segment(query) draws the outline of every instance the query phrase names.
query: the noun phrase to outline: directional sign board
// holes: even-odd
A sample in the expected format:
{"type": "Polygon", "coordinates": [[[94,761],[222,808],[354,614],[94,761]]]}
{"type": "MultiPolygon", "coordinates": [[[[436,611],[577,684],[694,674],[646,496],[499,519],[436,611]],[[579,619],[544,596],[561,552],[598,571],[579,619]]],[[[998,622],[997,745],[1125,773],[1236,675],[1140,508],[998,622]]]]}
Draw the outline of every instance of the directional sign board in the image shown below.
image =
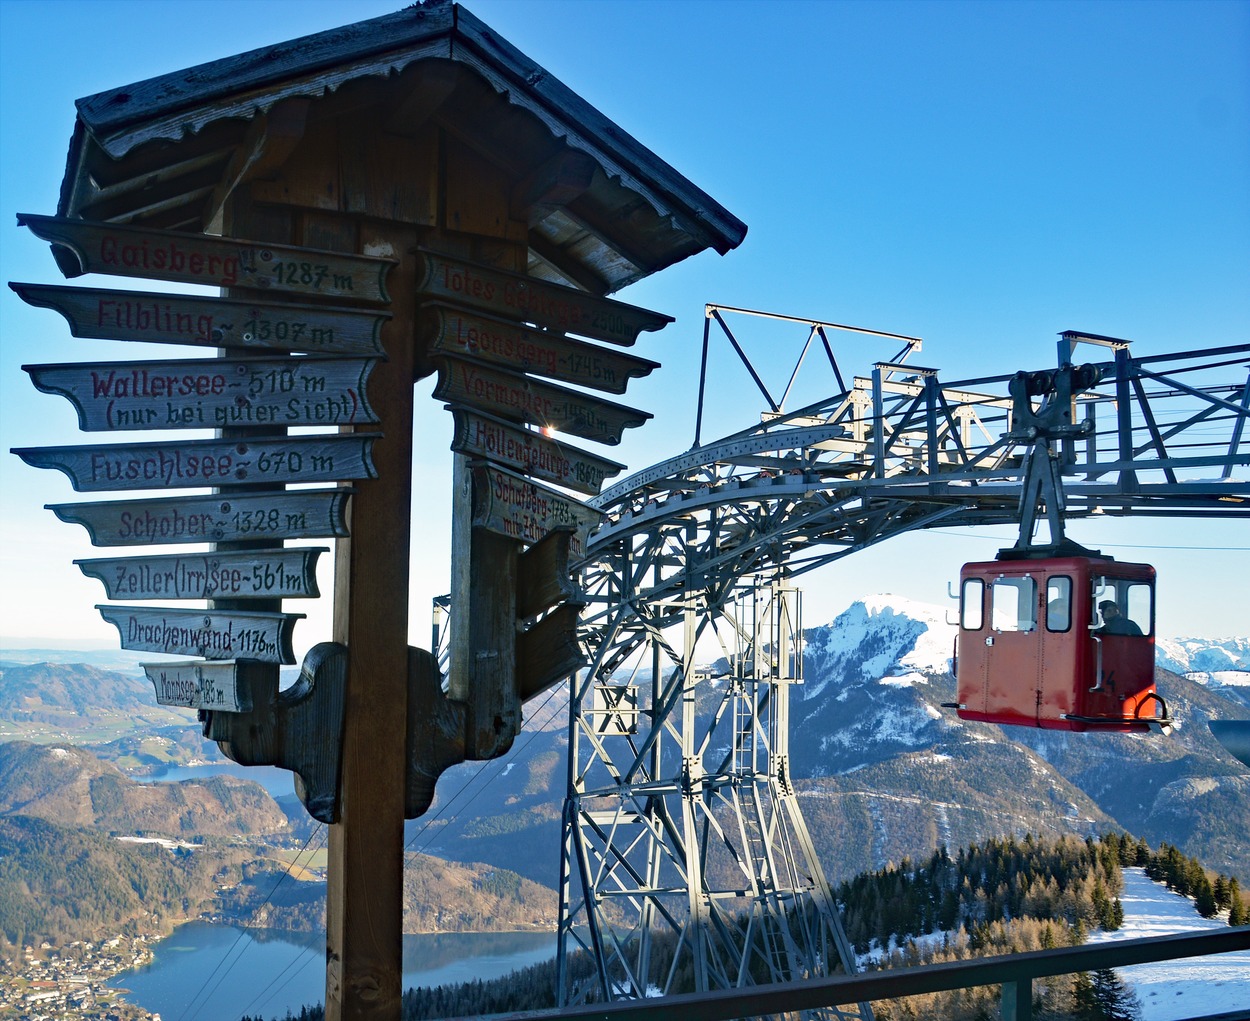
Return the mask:
{"type": "Polygon", "coordinates": [[[226,611],[101,604],[97,606],[103,618],[118,629],[122,649],[187,656],[191,655],[213,660],[244,658],[279,664],[293,664],[295,659],[292,643],[294,623],[305,615],[268,612],[226,611]]]}
{"type": "Polygon", "coordinates": [[[624,393],[630,379],[645,376],[659,366],[656,362],[566,337],[559,334],[449,307],[431,306],[428,311],[433,353],[464,357],[514,371],[523,372],[616,394],[624,393]]]}
{"type": "Polygon", "coordinates": [[[341,538],[349,535],[345,508],[352,489],[284,490],[262,493],[193,495],[180,497],[47,505],[63,521],[84,526],[94,547],[107,547],[252,540],[275,541],[297,538],[341,538]]]}
{"type": "Polygon", "coordinates": [[[620,473],[625,468],[621,464],[546,437],[540,434],[468,409],[453,408],[454,434],[451,449],[457,452],[489,460],[546,481],[592,495],[599,492],[605,479],[620,473]]]}
{"type": "Polygon", "coordinates": [[[53,244],[53,254],[66,277],[95,273],[231,288],[239,287],[383,303],[389,301],[385,288],[385,276],[394,263],[389,260],[246,241],[203,234],[182,233],[19,213],[17,223],[28,227],[36,236],[53,244]]]}
{"type": "Polygon", "coordinates": [[[153,684],[157,702],[162,705],[214,711],[245,712],[251,709],[250,699],[241,697],[241,690],[237,682],[237,663],[233,661],[193,661],[141,664],[149,681],[153,684]]]}
{"type": "Polygon", "coordinates": [[[580,290],[489,267],[457,260],[438,253],[424,252],[416,290],[427,300],[480,310],[507,319],[532,323],[538,326],[626,346],[634,344],[640,332],[657,330],[673,321],[672,317],[590,294],[580,290]]]}
{"type": "Polygon", "coordinates": [[[108,599],[245,599],[308,598],[319,596],[316,575],[316,562],[325,547],[296,547],[291,548],[151,556],[89,559],[75,561],[84,574],[103,582],[108,599]]]}
{"type": "Polygon", "coordinates": [[[81,445],[35,448],[16,448],[12,451],[32,466],[59,469],[69,477],[75,491],[86,492],[166,488],[322,482],[377,477],[370,454],[377,434],[344,434],[340,435],[296,436],[249,440],[198,440],[106,445],[81,445]]]}
{"type": "Polygon", "coordinates": [[[589,532],[603,519],[600,513],[575,500],[489,463],[473,467],[473,524],[528,544],[538,542],[554,529],[568,527],[575,529],[570,548],[571,556],[582,557],[589,532]]]}
{"type": "Polygon", "coordinates": [[[24,366],[38,389],[66,397],[76,408],[83,431],[141,430],[249,426],[336,426],[377,422],[377,415],[367,402],[365,386],[376,359],[303,357],[275,359],[215,359],[162,362],[114,362],[24,366]]]}
{"type": "Polygon", "coordinates": [[[201,297],[11,282],[9,286],[28,304],[52,309],[63,315],[75,337],[198,346],[273,349],[316,354],[381,355],[380,329],[389,312],[271,302],[251,302],[230,298],[201,297]]]}
{"type": "Polygon", "coordinates": [[[439,363],[439,382],[433,395],[453,405],[465,405],[503,418],[516,420],[609,444],[618,444],[625,428],[640,425],[653,416],[648,413],[557,386],[538,382],[519,374],[484,367],[462,358],[440,358],[439,363]]]}

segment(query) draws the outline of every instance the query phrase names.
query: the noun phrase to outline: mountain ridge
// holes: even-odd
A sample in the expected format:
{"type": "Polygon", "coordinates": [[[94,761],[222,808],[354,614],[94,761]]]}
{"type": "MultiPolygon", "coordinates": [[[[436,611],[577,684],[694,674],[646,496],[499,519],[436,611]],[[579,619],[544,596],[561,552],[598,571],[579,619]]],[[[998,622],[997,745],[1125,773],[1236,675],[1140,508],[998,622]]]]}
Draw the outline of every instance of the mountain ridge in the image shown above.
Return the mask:
{"type": "MultiPolygon", "coordinates": [[[[1119,829],[1156,844],[1166,841],[1220,870],[1250,878],[1250,852],[1236,836],[1250,830],[1250,774],[1213,740],[1205,721],[1248,715],[1220,677],[1180,676],[1160,667],[1158,683],[1183,724],[1173,736],[1077,734],[965,722],[941,705],[956,697],[950,663],[955,629],[942,607],[880,594],[855,601],[832,621],[805,630],[804,682],[791,689],[791,773],[814,841],[832,880],[930,853],[938,845],[954,849],[999,836],[1075,834],[1084,837],[1119,829]]],[[[27,683],[38,687],[40,712],[64,727],[76,724],[96,741],[80,756],[41,723],[40,744],[9,741],[0,750],[0,814],[72,812],[85,828],[187,836],[201,826],[211,832],[302,835],[308,826],[278,824],[279,809],[256,784],[240,780],[216,790],[211,785],[135,784],[112,764],[149,765],[158,755],[216,753],[189,718],[145,741],[140,705],[150,710],[152,695],[143,679],[68,664],[4,666],[0,675],[0,721],[32,720],[27,683]],[[131,709],[130,729],[100,737],[95,693],[112,719],[131,709]],[[246,806],[255,795],[257,815],[233,818],[232,797],[246,806]],[[32,770],[60,793],[31,785],[32,770]]],[[[506,759],[453,767],[440,780],[430,813],[405,825],[405,846],[454,864],[480,863],[556,890],[567,740],[560,703],[567,690],[555,689],[537,705],[527,706],[525,730],[506,759]]],[[[1187,665],[1203,661],[1201,647],[1189,645],[1187,665]]],[[[291,911],[308,913],[306,887],[291,911]]],[[[701,698],[716,698],[715,681],[701,687],[701,698]]]]}

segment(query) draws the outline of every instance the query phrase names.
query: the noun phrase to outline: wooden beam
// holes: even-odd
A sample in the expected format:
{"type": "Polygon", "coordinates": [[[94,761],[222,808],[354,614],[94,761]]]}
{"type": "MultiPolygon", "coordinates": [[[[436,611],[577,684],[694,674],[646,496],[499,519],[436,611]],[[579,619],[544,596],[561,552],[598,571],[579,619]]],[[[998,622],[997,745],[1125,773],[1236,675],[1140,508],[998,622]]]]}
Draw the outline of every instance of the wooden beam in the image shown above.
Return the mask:
{"type": "Polygon", "coordinates": [[[553,208],[563,206],[585,192],[591,185],[596,167],[595,161],[586,153],[570,149],[563,149],[537,167],[513,187],[510,198],[511,211],[514,218],[526,220],[532,226],[543,219],[553,208]]]}
{"type": "Polygon", "coordinates": [[[287,99],[276,105],[265,115],[254,120],[230,159],[203,211],[202,218],[205,225],[214,221],[237,186],[251,180],[267,177],[277,172],[290,156],[303,135],[311,101],[305,98],[287,99]]]}
{"type": "Polygon", "coordinates": [[[339,822],[330,828],[328,867],[326,1021],[396,1021],[400,1018],[407,704],[409,682],[408,615],[412,450],[415,289],[415,228],[393,223],[363,223],[343,217],[344,236],[357,237],[363,252],[400,259],[391,276],[393,317],[381,333],[388,360],[376,368],[369,385],[385,438],[377,447],[378,477],[358,489],[351,507],[352,536],[338,545],[335,576],[334,635],[349,651],[349,678],[345,716],[339,822]]]}
{"type": "Polygon", "coordinates": [[[388,132],[403,135],[412,134],[424,126],[454,91],[462,78],[461,68],[451,61],[437,60],[426,60],[404,73],[405,84],[411,81],[410,89],[405,99],[394,106],[383,128],[388,132]]]}

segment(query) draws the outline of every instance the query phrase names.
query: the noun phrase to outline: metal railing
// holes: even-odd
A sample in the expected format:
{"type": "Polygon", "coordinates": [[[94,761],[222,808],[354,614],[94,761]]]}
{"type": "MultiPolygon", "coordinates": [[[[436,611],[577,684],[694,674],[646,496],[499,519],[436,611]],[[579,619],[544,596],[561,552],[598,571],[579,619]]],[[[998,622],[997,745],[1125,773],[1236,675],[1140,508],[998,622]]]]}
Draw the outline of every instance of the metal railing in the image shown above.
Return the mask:
{"type": "MultiPolygon", "coordinates": [[[[1188,933],[1125,940],[833,977],[795,983],[771,985],[494,1016],[494,1021],[539,1021],[546,1018],[576,1021],[718,1021],[783,1015],[789,1012],[817,1010],[835,1005],[891,999],[989,985],[1002,985],[1001,1021],[1031,1021],[1033,1004],[1032,983],[1039,978],[1250,950],[1250,925],[1192,934],[1188,933]]],[[[1242,1021],[1250,1018],[1250,1002],[1242,1009],[1188,1021],[1242,1021]]]]}

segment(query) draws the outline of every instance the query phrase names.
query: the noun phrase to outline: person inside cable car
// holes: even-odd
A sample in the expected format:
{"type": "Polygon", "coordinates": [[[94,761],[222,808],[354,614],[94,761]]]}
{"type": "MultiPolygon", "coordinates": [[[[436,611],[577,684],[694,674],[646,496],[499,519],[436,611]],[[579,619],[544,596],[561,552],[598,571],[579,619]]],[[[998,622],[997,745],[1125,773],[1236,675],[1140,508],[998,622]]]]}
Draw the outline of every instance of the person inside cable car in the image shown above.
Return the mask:
{"type": "Polygon", "coordinates": [[[1099,608],[1103,622],[1102,626],[1093,632],[1097,635],[1122,635],[1140,637],[1144,634],[1140,627],[1132,620],[1122,615],[1116,602],[1112,600],[1105,600],[1099,603],[1099,608]]]}

